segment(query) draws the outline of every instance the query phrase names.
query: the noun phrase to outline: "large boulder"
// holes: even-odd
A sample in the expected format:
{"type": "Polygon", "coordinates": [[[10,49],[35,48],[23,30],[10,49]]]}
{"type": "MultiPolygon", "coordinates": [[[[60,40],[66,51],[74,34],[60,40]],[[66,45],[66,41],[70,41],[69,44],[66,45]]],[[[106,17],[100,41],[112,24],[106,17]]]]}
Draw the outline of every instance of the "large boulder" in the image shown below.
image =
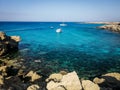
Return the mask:
{"type": "Polygon", "coordinates": [[[18,36],[7,36],[4,32],[0,32],[0,56],[10,52],[12,51],[10,50],[14,51],[18,49],[18,44],[20,40],[20,37],[18,36]]]}
{"type": "Polygon", "coordinates": [[[96,84],[89,80],[83,80],[82,83],[83,89],[86,90],[100,90],[100,87],[96,84]]]}
{"type": "MultiPolygon", "coordinates": [[[[74,72],[76,71],[72,72],[62,76],[59,74],[55,74],[52,76],[51,76],[53,80],[51,80],[51,81],[47,83],[47,89],[50,90],[82,90],[82,87],[79,79],[76,72],[74,72]],[[54,80],[58,80],[60,82],[55,82],[54,80]],[[54,75],[55,78],[53,78],[54,75]]],[[[50,81],[50,76],[49,79],[50,81]]]]}

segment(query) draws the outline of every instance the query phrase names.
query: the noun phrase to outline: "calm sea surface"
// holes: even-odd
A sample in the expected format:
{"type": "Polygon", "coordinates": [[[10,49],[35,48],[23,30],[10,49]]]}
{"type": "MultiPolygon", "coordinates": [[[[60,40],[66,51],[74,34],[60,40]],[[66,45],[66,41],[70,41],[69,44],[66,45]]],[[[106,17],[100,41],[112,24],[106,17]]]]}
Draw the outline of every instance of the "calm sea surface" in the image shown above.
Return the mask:
{"type": "Polygon", "coordinates": [[[19,50],[18,57],[20,57],[24,59],[24,64],[28,67],[30,67],[34,69],[38,72],[42,74],[49,74],[54,72],[58,72],[61,70],[71,71],[75,70],[81,78],[82,77],[93,77],[104,73],[113,72],[120,72],[120,34],[112,32],[105,30],[100,30],[95,27],[100,26],[100,24],[90,24],[71,22],[66,22],[67,26],[62,27],[62,26],[58,25],[62,23],[58,22],[0,22],[0,30],[6,32],[8,36],[9,35],[19,35],[22,39],[20,43],[19,44],[19,50]],[[56,29],[59,29],[57,28],[62,28],[62,33],[56,33],[56,29]],[[54,28],[49,28],[52,27],[54,28]]]}

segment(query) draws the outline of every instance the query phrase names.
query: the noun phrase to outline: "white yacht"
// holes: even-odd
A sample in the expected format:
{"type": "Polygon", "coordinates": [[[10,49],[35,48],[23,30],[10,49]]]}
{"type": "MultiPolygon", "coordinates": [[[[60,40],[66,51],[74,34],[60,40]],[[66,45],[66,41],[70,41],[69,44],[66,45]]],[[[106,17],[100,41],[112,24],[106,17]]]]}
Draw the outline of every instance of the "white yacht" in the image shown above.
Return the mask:
{"type": "Polygon", "coordinates": [[[66,26],[68,25],[63,23],[61,24],[59,25],[61,26],[66,26]]]}
{"type": "Polygon", "coordinates": [[[56,33],[61,33],[62,31],[62,29],[58,28],[60,29],[56,29],[56,33]]]}

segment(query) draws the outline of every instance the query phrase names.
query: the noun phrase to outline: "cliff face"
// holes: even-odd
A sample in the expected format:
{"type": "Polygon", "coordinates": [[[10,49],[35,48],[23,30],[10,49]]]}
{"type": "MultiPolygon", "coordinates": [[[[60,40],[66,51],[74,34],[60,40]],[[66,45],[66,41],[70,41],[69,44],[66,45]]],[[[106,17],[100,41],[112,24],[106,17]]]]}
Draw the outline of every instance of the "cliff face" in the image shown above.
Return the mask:
{"type": "Polygon", "coordinates": [[[7,36],[4,32],[0,32],[0,56],[4,55],[5,54],[18,49],[18,44],[20,40],[20,37],[18,36],[7,36]]]}

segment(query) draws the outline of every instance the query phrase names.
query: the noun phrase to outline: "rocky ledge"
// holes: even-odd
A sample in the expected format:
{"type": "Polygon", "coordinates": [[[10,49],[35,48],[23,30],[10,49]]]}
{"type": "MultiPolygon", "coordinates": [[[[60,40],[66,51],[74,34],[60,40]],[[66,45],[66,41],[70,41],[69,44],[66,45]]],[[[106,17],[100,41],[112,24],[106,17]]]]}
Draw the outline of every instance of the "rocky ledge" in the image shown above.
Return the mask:
{"type": "MultiPolygon", "coordinates": [[[[107,23],[103,23],[103,24],[107,24],[102,26],[98,27],[99,29],[106,29],[106,30],[109,30],[114,32],[119,32],[120,33],[120,22],[110,22],[109,23],[107,22],[107,23]]],[[[101,23],[102,24],[102,23],[101,23]]]]}
{"type": "Polygon", "coordinates": [[[20,40],[20,37],[18,36],[7,36],[4,32],[0,32],[0,56],[1,56],[8,53],[12,51],[16,51],[18,48],[18,44],[20,40]]]}

